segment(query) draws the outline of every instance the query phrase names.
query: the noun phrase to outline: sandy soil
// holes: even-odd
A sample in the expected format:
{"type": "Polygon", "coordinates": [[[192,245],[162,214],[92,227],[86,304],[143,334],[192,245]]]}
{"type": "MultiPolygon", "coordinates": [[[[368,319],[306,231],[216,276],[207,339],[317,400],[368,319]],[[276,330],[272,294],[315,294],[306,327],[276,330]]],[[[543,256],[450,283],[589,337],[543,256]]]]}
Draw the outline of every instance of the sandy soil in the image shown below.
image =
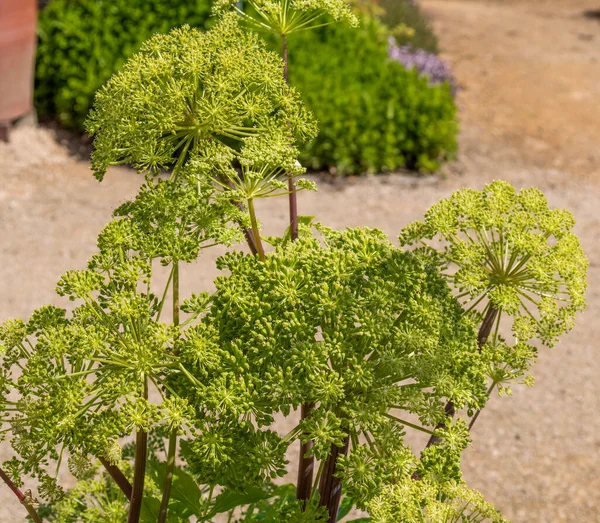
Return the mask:
{"type": "MultiPolygon", "coordinates": [[[[494,398],[483,413],[464,461],[466,478],[515,523],[552,522],[599,522],[600,462],[600,364],[595,351],[600,330],[595,318],[600,314],[600,220],[596,210],[600,204],[600,157],[597,140],[600,129],[600,64],[592,60],[600,45],[600,22],[582,17],[581,12],[600,4],[582,0],[480,2],[473,0],[422,0],[439,31],[445,56],[453,63],[462,89],[459,96],[463,125],[460,159],[437,176],[424,179],[394,175],[320,184],[320,193],[301,196],[301,213],[318,216],[326,224],[337,227],[364,225],[379,227],[394,238],[402,226],[419,218],[432,203],[464,185],[479,188],[493,179],[505,179],[520,187],[535,185],[545,191],[553,206],[570,208],[578,220],[577,229],[590,260],[589,307],[576,328],[555,350],[543,352],[534,370],[537,381],[533,389],[516,388],[513,398],[494,398]],[[581,41],[579,34],[593,35],[581,41]]],[[[86,163],[72,159],[47,130],[19,129],[8,146],[0,144],[0,319],[26,317],[43,303],[65,304],[54,293],[55,282],[66,269],[83,267],[95,248],[96,235],[110,218],[113,207],[134,195],[141,179],[126,169],[113,169],[101,185],[93,179],[86,163]]],[[[211,288],[216,250],[183,272],[184,294],[211,288]]],[[[286,222],[286,204],[275,200],[259,209],[268,233],[280,231],[286,222]]],[[[21,522],[22,509],[6,489],[0,487],[0,522],[21,522]]],[[[0,460],[10,456],[7,443],[0,445],[0,460]]]]}
{"type": "Polygon", "coordinates": [[[598,178],[600,174],[600,72],[600,17],[593,18],[593,10],[600,11],[600,3],[596,0],[421,0],[422,5],[433,20],[445,56],[451,63],[462,89],[458,98],[463,110],[462,114],[463,124],[479,126],[486,139],[497,145],[510,145],[519,149],[528,163],[544,168],[566,170],[579,176],[598,178]]]}

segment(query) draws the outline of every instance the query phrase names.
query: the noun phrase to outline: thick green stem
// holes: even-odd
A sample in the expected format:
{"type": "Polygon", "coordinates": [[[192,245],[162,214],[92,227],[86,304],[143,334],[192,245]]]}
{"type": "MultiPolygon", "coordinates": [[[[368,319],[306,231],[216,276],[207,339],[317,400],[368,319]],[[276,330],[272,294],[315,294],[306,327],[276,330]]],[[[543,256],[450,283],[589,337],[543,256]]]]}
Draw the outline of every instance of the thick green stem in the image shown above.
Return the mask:
{"type": "Polygon", "coordinates": [[[169,441],[168,453],[162,499],[158,521],[158,523],[165,523],[167,518],[169,499],[170,499],[174,468],[177,444],[177,434],[175,430],[173,430],[170,436],[169,441]]]}
{"type": "Polygon", "coordinates": [[[180,323],[180,313],[179,298],[180,290],[179,267],[179,263],[176,259],[173,262],[173,324],[178,327],[180,323]]]}
{"type": "Polygon", "coordinates": [[[110,463],[104,458],[100,457],[99,459],[101,463],[112,478],[119,487],[127,499],[131,499],[132,491],[132,485],[127,479],[122,472],[117,466],[110,463]]]}
{"type": "Polygon", "coordinates": [[[342,448],[332,445],[330,454],[325,463],[319,486],[319,506],[326,506],[328,513],[327,523],[336,523],[337,520],[342,491],[342,480],[334,475],[338,472],[337,461],[339,456],[346,456],[349,449],[349,436],[346,436],[342,448]]]}
{"type": "Polygon", "coordinates": [[[43,523],[41,518],[35,509],[32,504],[33,500],[30,493],[28,492],[25,494],[17,487],[4,471],[1,467],[0,470],[0,477],[15,495],[19,499],[20,503],[24,506],[28,513],[35,523],[43,523]]]}
{"type": "Polygon", "coordinates": [[[261,260],[265,260],[265,255],[260,236],[259,231],[253,199],[248,199],[248,208],[251,220],[253,236],[258,255],[261,260]]]}

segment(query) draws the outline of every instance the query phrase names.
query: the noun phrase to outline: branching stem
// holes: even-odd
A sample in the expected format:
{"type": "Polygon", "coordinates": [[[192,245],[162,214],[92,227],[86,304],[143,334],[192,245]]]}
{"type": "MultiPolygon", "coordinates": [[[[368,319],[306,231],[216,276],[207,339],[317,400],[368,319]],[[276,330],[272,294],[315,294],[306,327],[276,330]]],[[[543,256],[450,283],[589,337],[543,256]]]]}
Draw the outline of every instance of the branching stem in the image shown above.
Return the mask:
{"type": "Polygon", "coordinates": [[[123,493],[127,499],[131,499],[132,493],[132,486],[118,466],[114,465],[109,462],[104,458],[100,457],[99,459],[101,463],[123,493]]]}
{"type": "Polygon", "coordinates": [[[253,199],[249,199],[247,203],[248,203],[248,209],[250,216],[252,227],[252,231],[254,239],[254,243],[256,247],[257,253],[260,259],[263,260],[265,259],[265,255],[259,231],[258,223],[255,210],[254,203],[253,199]]]}
{"type": "MultiPolygon", "coordinates": [[[[471,431],[481,412],[481,410],[478,410],[474,415],[469,424],[468,429],[470,431],[471,431]]],[[[494,381],[489,388],[487,392],[488,398],[496,385],[496,382],[494,381]]]]}
{"type": "MultiPolygon", "coordinates": [[[[487,341],[497,317],[500,311],[490,304],[489,303],[486,313],[479,330],[477,340],[479,350],[480,352],[487,341]]],[[[448,417],[453,418],[455,414],[455,407],[452,401],[449,401],[445,407],[445,412],[448,417]]],[[[436,444],[441,440],[438,435],[432,435],[427,443],[426,448],[436,444]]],[[[441,423],[437,425],[436,429],[444,428],[445,424],[441,423]]],[[[475,420],[478,416],[480,411],[475,416],[475,420]]],[[[471,426],[474,422],[472,419],[471,426]]]]}
{"type": "Polygon", "coordinates": [[[20,503],[24,506],[30,516],[35,523],[43,523],[41,518],[33,506],[31,496],[29,493],[25,494],[18,488],[8,476],[2,468],[0,468],[0,477],[15,495],[19,499],[20,503]]]}

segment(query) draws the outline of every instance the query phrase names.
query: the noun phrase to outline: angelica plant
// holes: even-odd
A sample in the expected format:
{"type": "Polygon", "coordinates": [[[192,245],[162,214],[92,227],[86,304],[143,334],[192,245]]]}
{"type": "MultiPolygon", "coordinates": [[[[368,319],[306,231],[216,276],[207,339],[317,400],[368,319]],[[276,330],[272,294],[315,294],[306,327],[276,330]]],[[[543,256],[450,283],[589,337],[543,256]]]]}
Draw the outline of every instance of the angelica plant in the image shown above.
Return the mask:
{"type": "MultiPolygon", "coordinates": [[[[9,320],[0,326],[1,435],[9,438],[14,457],[3,464],[0,475],[34,520],[62,523],[214,521],[222,513],[232,522],[334,523],[353,507],[368,511],[372,521],[504,521],[494,508],[463,483],[460,459],[470,440],[469,425],[453,414],[460,408],[473,417],[486,405],[491,387],[505,387],[529,371],[535,352],[530,339],[552,344],[584,306],[586,261],[565,212],[549,210],[541,194],[496,183],[482,191],[462,191],[432,208],[424,221],[404,230],[401,243],[422,245],[413,252],[391,243],[381,231],[363,228],[336,231],[305,216],[277,237],[263,237],[255,199],[294,195],[298,189],[315,189],[297,160],[297,143],[315,134],[316,123],[284,76],[285,60],[267,51],[258,36],[241,29],[239,16],[226,12],[210,32],[202,33],[185,27],[151,39],[98,94],[87,128],[96,137],[92,168],[101,181],[110,165],[129,164],[146,177],[137,196],[114,210],[114,218],[103,230],[86,269],[67,271],[56,288],[71,306],[43,306],[27,320],[9,320]],[[214,245],[226,246],[214,291],[182,295],[181,272],[214,245]],[[280,485],[289,467],[286,451],[300,443],[302,451],[297,486],[280,485]],[[436,439],[418,456],[406,442],[411,431],[436,439]],[[502,337],[501,318],[512,317],[513,344],[502,337]],[[77,485],[68,490],[57,480],[61,471],[71,473],[77,485]],[[284,434],[275,419],[288,416],[293,428],[284,434]],[[427,242],[441,235],[446,246],[436,252],[427,242]],[[20,490],[36,479],[37,494],[20,490]],[[233,248],[245,239],[251,253],[233,248]]],[[[255,8],[280,21],[311,24],[322,14],[353,20],[340,1],[256,2],[255,8]]]]}
{"type": "MultiPolygon", "coordinates": [[[[495,181],[480,191],[465,189],[457,192],[432,207],[427,213],[424,221],[411,224],[404,229],[400,237],[401,244],[417,246],[428,259],[437,261],[468,312],[480,312],[482,319],[479,341],[488,366],[489,394],[496,388],[502,393],[510,392],[510,384],[523,378],[527,384],[532,384],[533,376],[525,376],[536,359],[537,349],[532,340],[552,348],[561,335],[573,327],[576,314],[585,308],[586,277],[588,262],[577,237],[572,231],[574,220],[569,211],[549,208],[548,202],[538,189],[524,189],[518,192],[507,182],[495,181]],[[513,342],[507,341],[500,328],[503,316],[507,321],[507,328],[512,332],[513,342]]],[[[471,427],[477,418],[478,412],[471,422],[471,427]]]]}

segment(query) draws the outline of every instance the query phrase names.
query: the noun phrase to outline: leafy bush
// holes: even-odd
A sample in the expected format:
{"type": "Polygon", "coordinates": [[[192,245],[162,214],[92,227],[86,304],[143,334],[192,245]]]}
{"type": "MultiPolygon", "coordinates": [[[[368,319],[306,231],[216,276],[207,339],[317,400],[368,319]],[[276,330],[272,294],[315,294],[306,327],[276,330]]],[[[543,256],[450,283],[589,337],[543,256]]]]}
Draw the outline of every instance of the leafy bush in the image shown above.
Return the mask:
{"type": "MultiPolygon", "coordinates": [[[[445,88],[429,89],[427,83],[387,60],[385,31],[374,20],[365,18],[358,32],[343,24],[322,28],[317,34],[299,33],[290,42],[290,51],[293,56],[291,80],[307,96],[306,101],[321,123],[321,133],[315,142],[305,147],[303,157],[311,168],[335,170],[338,174],[355,174],[407,167],[427,171],[435,170],[441,161],[451,156],[456,148],[455,107],[445,88]]],[[[64,126],[81,129],[97,90],[149,36],[185,23],[203,28],[209,25],[209,0],[186,2],[179,0],[119,0],[115,2],[106,0],[55,0],[40,14],[40,37],[36,83],[36,105],[41,116],[56,116],[64,126]]]]}
{"type": "Polygon", "coordinates": [[[416,49],[422,49],[430,53],[435,54],[439,53],[438,40],[429,22],[424,16],[417,2],[413,0],[377,0],[382,10],[380,17],[383,23],[393,31],[399,46],[409,45],[416,49]]]}
{"type": "Polygon", "coordinates": [[[357,30],[341,24],[325,27],[314,33],[299,33],[290,39],[290,80],[302,93],[307,105],[313,112],[319,122],[320,133],[316,139],[304,149],[303,160],[313,169],[336,168],[338,174],[353,174],[391,170],[404,167],[426,171],[434,171],[442,161],[452,156],[457,148],[456,138],[457,133],[456,108],[449,85],[429,86],[427,78],[412,70],[408,71],[400,64],[388,58],[388,45],[386,33],[375,19],[363,19],[357,30]]]}
{"type": "Polygon", "coordinates": [[[94,94],[151,35],[164,32],[186,23],[198,27],[206,27],[212,0],[54,0],[39,14],[39,38],[37,56],[35,98],[37,110],[41,117],[57,117],[64,126],[82,130],[84,121],[92,105],[94,94]]]}

